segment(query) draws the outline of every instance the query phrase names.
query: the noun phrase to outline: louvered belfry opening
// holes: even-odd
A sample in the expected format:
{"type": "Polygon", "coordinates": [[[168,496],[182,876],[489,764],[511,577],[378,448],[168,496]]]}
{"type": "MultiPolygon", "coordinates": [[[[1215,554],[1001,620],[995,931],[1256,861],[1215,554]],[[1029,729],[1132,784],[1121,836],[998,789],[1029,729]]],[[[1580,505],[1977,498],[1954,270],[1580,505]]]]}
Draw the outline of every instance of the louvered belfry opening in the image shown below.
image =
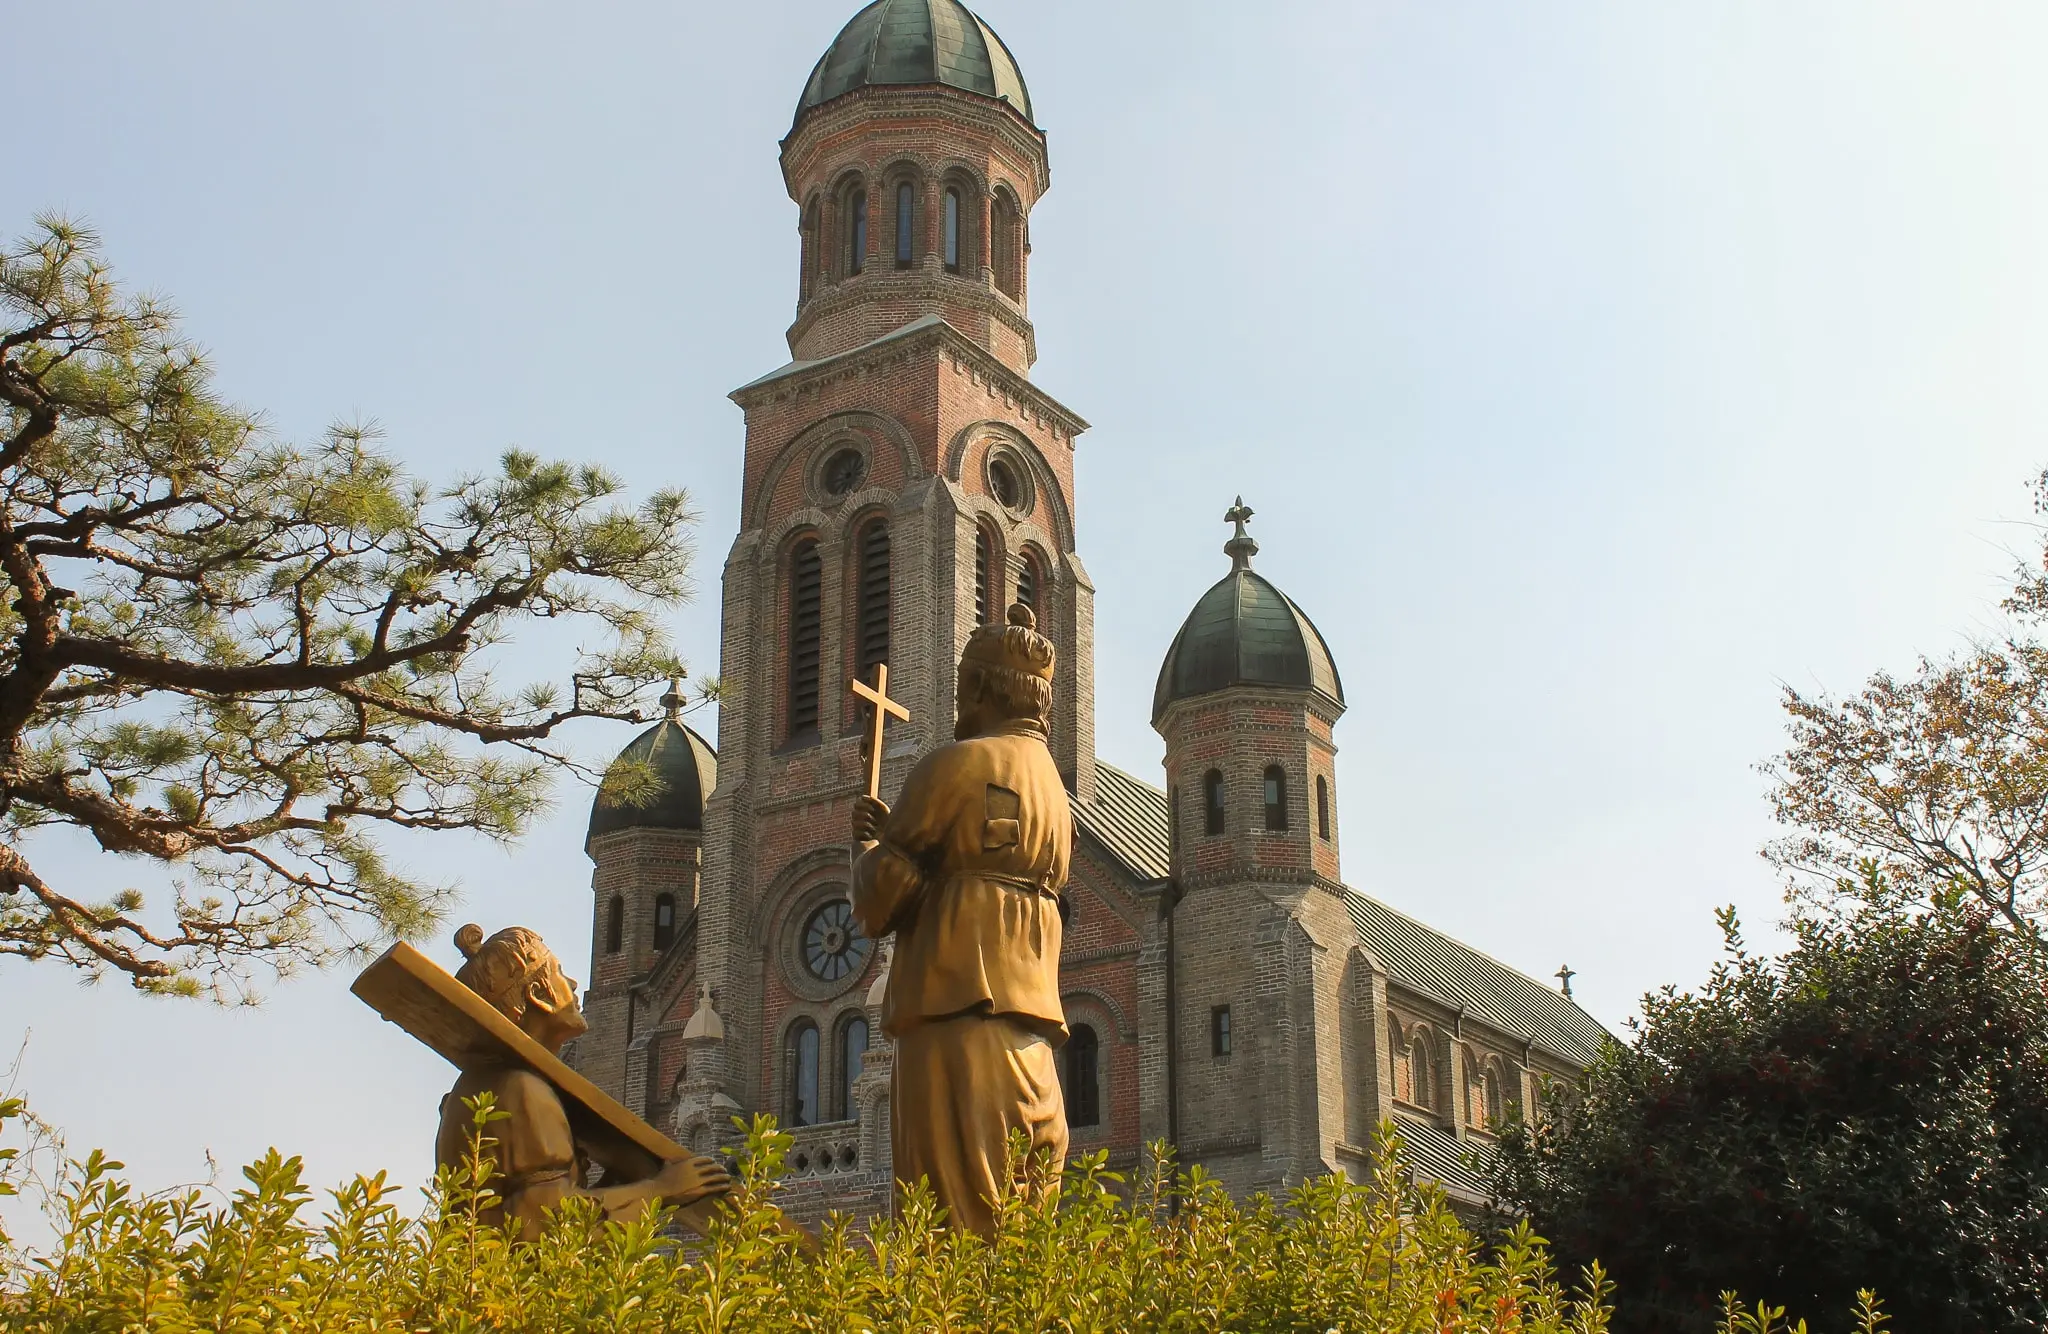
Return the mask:
{"type": "Polygon", "coordinates": [[[986,529],[977,527],[975,537],[974,560],[974,618],[977,625],[987,625],[990,621],[992,544],[986,529]]]}
{"type": "Polygon", "coordinates": [[[873,668],[888,660],[890,645],[890,538],[886,521],[877,520],[862,528],[858,542],[857,671],[862,679],[869,679],[873,668]]]}
{"type": "Polygon", "coordinates": [[[1036,560],[1027,554],[1021,562],[1015,601],[1030,608],[1036,613],[1041,610],[1038,606],[1038,590],[1039,580],[1036,560]]]}
{"type": "Polygon", "coordinates": [[[793,736],[816,731],[819,723],[820,653],[822,597],[822,562],[816,539],[806,539],[792,553],[790,572],[790,614],[788,732],[793,736]]]}

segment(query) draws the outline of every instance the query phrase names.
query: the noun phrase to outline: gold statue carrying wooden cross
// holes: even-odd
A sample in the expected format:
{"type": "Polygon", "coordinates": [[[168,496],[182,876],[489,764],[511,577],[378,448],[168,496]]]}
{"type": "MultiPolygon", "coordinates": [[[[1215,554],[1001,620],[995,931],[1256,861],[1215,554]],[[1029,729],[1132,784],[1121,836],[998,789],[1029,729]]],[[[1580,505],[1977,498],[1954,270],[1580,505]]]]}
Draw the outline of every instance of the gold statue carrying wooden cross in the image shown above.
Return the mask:
{"type": "Polygon", "coordinates": [[[443,1102],[436,1142],[437,1166],[458,1167],[467,1156],[473,1125],[463,1100],[488,1091],[505,1119],[487,1127],[497,1178],[490,1183],[498,1198],[480,1213],[529,1240],[536,1236],[548,1208],[571,1195],[592,1198],[607,1217],[627,1217],[662,1201],[676,1206],[683,1221],[702,1234],[719,1198],[729,1189],[728,1173],[715,1159],[690,1154],[559,1060],[559,1047],[586,1028],[572,981],[537,934],[514,926],[489,937],[471,924],[456,934],[467,962],[454,977],[404,941],[395,944],[359,976],[350,989],[374,1009],[456,1065],[462,1074],[443,1102]],[[592,1162],[604,1169],[609,1184],[587,1188],[585,1174],[592,1162]]]}

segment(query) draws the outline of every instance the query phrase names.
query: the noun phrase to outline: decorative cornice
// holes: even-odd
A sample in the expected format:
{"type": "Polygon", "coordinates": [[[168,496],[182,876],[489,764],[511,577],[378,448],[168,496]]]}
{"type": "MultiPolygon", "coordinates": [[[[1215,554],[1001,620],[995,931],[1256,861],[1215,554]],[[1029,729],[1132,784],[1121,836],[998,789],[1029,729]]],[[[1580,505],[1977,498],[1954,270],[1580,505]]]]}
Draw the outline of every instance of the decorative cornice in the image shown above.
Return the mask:
{"type": "Polygon", "coordinates": [[[807,158],[839,134],[856,129],[870,129],[875,121],[949,120],[1001,140],[1032,167],[1034,193],[1042,195],[1050,186],[1046,135],[1006,101],[939,84],[862,86],[804,112],[780,144],[780,161],[791,199],[798,199],[800,182],[811,165],[807,158]]]}
{"type": "Polygon", "coordinates": [[[1226,885],[1240,885],[1255,889],[1317,889],[1340,898],[1348,891],[1339,883],[1307,867],[1281,867],[1234,860],[1230,865],[1212,870],[1186,873],[1175,877],[1185,894],[1226,885]]]}
{"type": "Polygon", "coordinates": [[[1132,942],[1093,950],[1062,955],[1062,966],[1081,966],[1136,957],[1140,951],[1139,944],[1132,942]]]}
{"type": "Polygon", "coordinates": [[[987,269],[977,278],[924,268],[897,269],[876,264],[857,274],[824,283],[800,307],[797,317],[786,333],[786,340],[793,350],[817,323],[830,316],[873,302],[892,299],[933,304],[958,303],[1007,326],[1024,341],[1026,365],[1036,362],[1035,330],[1022,307],[994,287],[987,269]]]}
{"type": "MultiPolygon", "coordinates": [[[[1163,735],[1176,727],[1179,715],[1205,709],[1224,710],[1264,706],[1286,709],[1302,708],[1333,729],[1346,710],[1346,705],[1316,686],[1285,686],[1263,683],[1244,683],[1171,700],[1153,727],[1163,735]]],[[[1287,730],[1282,726],[1233,721],[1224,728],[1204,728],[1205,735],[1221,730],[1269,731],[1287,730]]],[[[1333,753],[1336,749],[1333,738],[1329,743],[1333,753]]]]}
{"type": "Polygon", "coordinates": [[[791,363],[732,392],[728,397],[745,411],[799,397],[914,354],[942,349],[958,367],[1017,406],[1020,416],[1039,423],[1070,445],[1090,424],[937,316],[924,318],[862,346],[815,361],[791,363]]]}

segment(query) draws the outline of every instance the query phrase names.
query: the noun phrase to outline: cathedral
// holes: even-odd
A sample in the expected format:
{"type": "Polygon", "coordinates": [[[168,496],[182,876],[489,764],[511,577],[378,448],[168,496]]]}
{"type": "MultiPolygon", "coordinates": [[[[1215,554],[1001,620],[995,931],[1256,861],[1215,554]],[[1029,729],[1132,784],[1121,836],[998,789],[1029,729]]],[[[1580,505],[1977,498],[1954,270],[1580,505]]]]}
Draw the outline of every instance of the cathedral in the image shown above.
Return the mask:
{"type": "Polygon", "coordinates": [[[1094,754],[1093,587],[1077,549],[1074,457],[1088,423],[1030,379],[1036,339],[1028,314],[1029,214],[1049,184],[1047,146],[1017,61],[994,31],[957,0],[874,0],[843,28],[808,75],[780,159],[802,240],[789,362],[732,392],[745,424],[741,522],[722,571],[721,699],[715,747],[674,713],[623,751],[662,779],[651,804],[595,803],[585,846],[595,868],[589,1031],[569,1053],[583,1073],[696,1151],[734,1143],[733,1117],[771,1111],[794,1136],[786,1204],[798,1217],[885,1209],[890,1187],[890,1047],[878,1024],[890,953],[856,930],[849,909],[849,805],[866,783],[866,703],[848,688],[886,662],[888,691],[911,715],[884,733],[881,794],[892,799],[917,756],[952,737],[954,665],[970,631],[1022,601],[1058,648],[1051,748],[1069,792],[1076,830],[1060,982],[1071,1038],[1058,1054],[1073,1147],[1127,1166],[1158,1138],[1238,1192],[1277,1191],[1316,1173],[1361,1171],[1377,1124],[1398,1125],[1411,1169],[1469,1207],[1484,1200],[1466,1157],[1508,1116],[1592,1061],[1604,1030],[1569,998],[1343,883],[1334,733],[1346,706],[1338,666],[1308,615],[1256,569],[1250,509],[1238,501],[1213,584],[1164,651],[1150,712],[1165,749],[1163,774],[1128,774],[1094,754]]]}

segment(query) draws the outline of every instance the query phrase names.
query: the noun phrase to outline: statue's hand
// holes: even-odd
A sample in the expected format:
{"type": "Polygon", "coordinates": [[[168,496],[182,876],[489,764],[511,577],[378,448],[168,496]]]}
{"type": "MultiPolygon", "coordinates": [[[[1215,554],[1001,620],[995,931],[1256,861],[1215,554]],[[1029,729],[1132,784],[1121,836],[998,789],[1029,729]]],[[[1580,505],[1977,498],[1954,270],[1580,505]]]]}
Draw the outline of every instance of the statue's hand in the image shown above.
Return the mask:
{"type": "Polygon", "coordinates": [[[862,795],[856,799],[852,813],[852,832],[855,842],[869,843],[877,840],[880,832],[890,813],[890,807],[878,798],[862,795]]]}
{"type": "Polygon", "coordinates": [[[726,1194],[731,1184],[727,1170],[715,1159],[705,1156],[694,1156],[666,1163],[653,1179],[654,1188],[665,1201],[679,1207],[687,1206],[709,1196],[726,1194]]]}

